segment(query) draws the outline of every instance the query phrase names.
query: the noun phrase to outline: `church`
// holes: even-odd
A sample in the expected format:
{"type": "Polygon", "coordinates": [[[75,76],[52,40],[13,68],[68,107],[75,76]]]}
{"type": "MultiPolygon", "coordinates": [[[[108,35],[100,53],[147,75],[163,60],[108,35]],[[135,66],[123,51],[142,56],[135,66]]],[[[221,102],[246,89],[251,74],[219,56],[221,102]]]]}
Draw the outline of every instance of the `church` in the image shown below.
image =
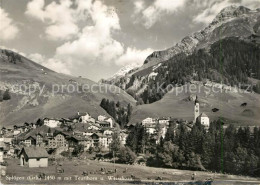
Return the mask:
{"type": "Polygon", "coordinates": [[[199,102],[197,95],[196,98],[194,108],[194,121],[192,122],[196,123],[196,121],[198,121],[203,125],[206,127],[209,127],[210,121],[208,116],[207,116],[203,111],[200,115],[199,102]]]}

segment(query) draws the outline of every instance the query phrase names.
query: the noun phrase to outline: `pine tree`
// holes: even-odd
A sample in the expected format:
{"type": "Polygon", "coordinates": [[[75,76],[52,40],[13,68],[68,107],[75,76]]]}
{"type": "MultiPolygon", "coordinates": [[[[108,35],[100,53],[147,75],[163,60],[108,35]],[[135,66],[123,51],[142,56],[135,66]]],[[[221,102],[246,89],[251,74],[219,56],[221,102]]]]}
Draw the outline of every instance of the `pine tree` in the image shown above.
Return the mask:
{"type": "Polygon", "coordinates": [[[3,96],[3,100],[10,100],[11,98],[10,93],[9,95],[9,90],[8,89],[4,92],[3,96]]]}
{"type": "Polygon", "coordinates": [[[112,136],[112,141],[110,145],[110,152],[118,153],[118,152],[120,149],[121,145],[119,136],[119,132],[117,131],[115,131],[112,136]]]}

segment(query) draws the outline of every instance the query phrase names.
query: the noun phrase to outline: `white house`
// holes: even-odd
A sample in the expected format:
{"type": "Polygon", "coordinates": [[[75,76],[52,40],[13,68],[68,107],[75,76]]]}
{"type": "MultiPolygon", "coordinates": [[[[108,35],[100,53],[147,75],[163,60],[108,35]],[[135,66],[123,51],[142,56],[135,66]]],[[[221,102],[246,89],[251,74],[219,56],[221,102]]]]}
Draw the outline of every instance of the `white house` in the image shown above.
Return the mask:
{"type": "Polygon", "coordinates": [[[87,112],[86,115],[82,115],[80,118],[82,123],[89,123],[87,122],[95,123],[95,119],[91,117],[87,112]]]}
{"type": "Polygon", "coordinates": [[[160,124],[164,124],[169,125],[169,119],[165,118],[159,118],[158,123],[160,124]]]}
{"type": "Polygon", "coordinates": [[[108,129],[104,130],[103,134],[106,135],[111,135],[115,132],[111,131],[113,130],[108,129]]]}
{"type": "Polygon", "coordinates": [[[103,121],[110,123],[110,128],[113,128],[113,122],[112,118],[107,118],[103,121]]]}
{"type": "Polygon", "coordinates": [[[21,130],[14,130],[13,133],[14,137],[15,136],[21,133],[21,130]]]}
{"type": "Polygon", "coordinates": [[[148,124],[154,124],[157,122],[152,118],[149,117],[147,118],[142,121],[142,125],[146,126],[144,125],[148,124]]]}
{"type": "Polygon", "coordinates": [[[104,115],[99,115],[98,117],[98,121],[104,121],[107,117],[104,115]]]}
{"type": "Polygon", "coordinates": [[[156,128],[154,127],[146,127],[146,132],[150,134],[155,134],[156,132],[156,128]]]}
{"type": "Polygon", "coordinates": [[[128,134],[124,133],[125,132],[120,132],[120,136],[119,134],[121,144],[124,145],[126,144],[126,141],[128,134]]]}
{"type": "Polygon", "coordinates": [[[48,156],[49,156],[46,150],[42,147],[26,147],[22,149],[19,155],[20,159],[20,165],[23,166],[36,167],[47,167],[48,165],[48,156]]]}
{"type": "Polygon", "coordinates": [[[197,118],[200,123],[206,127],[209,127],[210,123],[209,117],[204,113],[202,113],[197,117],[199,118],[197,118]]]}
{"type": "Polygon", "coordinates": [[[44,125],[48,126],[49,127],[54,128],[60,126],[61,122],[59,120],[46,118],[44,120],[44,125]]]}
{"type": "Polygon", "coordinates": [[[161,133],[160,134],[162,138],[166,138],[165,137],[167,130],[167,126],[165,125],[161,127],[161,133]]]}

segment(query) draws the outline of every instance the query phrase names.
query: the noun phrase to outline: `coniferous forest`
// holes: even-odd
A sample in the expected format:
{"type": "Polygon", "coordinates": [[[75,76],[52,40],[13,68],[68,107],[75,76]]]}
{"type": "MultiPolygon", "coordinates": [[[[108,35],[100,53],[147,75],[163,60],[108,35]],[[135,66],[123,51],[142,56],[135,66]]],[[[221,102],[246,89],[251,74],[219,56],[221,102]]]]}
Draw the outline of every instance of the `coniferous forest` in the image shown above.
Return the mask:
{"type": "MultiPolygon", "coordinates": [[[[161,99],[167,91],[167,85],[184,85],[192,80],[201,81],[207,79],[214,82],[221,83],[232,86],[238,86],[243,88],[243,84],[250,85],[252,90],[260,94],[260,83],[254,84],[248,79],[252,78],[260,80],[260,49],[259,44],[243,40],[236,37],[223,39],[213,44],[210,49],[200,49],[187,56],[182,53],[165,62],[153,72],[158,73],[155,79],[141,79],[141,72],[132,75],[129,81],[126,85],[126,89],[132,86],[135,80],[137,79],[141,81],[141,89],[145,84],[146,87],[142,93],[135,94],[137,93],[129,89],[127,92],[137,100],[139,104],[146,103],[152,103],[161,99]],[[161,87],[166,88],[162,91],[158,91],[156,87],[161,87]]],[[[115,85],[119,86],[123,79],[115,85]]]]}
{"type": "Polygon", "coordinates": [[[129,122],[132,111],[132,107],[129,102],[129,104],[126,107],[122,105],[119,101],[116,103],[113,101],[111,101],[108,99],[103,98],[100,104],[100,106],[111,116],[112,116],[121,127],[124,128],[128,122],[129,122]]]}
{"type": "Polygon", "coordinates": [[[195,170],[203,170],[233,174],[255,176],[260,177],[260,128],[256,127],[250,132],[250,127],[241,127],[237,128],[230,124],[226,129],[223,129],[223,122],[219,120],[211,123],[209,128],[207,131],[200,123],[196,123],[189,131],[184,124],[180,123],[178,127],[176,122],[171,123],[167,131],[165,138],[160,138],[157,143],[154,135],[150,135],[145,132],[145,128],[138,124],[132,129],[127,139],[126,145],[134,152],[137,154],[142,153],[146,153],[146,164],[150,166],[171,168],[195,170]]]}

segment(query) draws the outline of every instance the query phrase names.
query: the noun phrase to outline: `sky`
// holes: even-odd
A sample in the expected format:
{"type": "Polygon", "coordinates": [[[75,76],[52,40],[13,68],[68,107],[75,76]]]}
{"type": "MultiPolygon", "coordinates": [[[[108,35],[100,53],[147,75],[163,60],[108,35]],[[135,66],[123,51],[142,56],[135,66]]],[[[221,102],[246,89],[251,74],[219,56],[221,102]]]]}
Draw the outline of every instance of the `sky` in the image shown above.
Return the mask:
{"type": "Polygon", "coordinates": [[[109,78],[121,68],[128,65],[137,66],[142,65],[147,56],[157,50],[163,50],[173,46],[184,37],[192,33],[201,29],[211,22],[218,13],[224,8],[231,5],[242,5],[252,9],[260,8],[260,0],[0,0],[0,47],[11,49],[55,71],[72,75],[85,77],[94,81],[109,78]]]}

